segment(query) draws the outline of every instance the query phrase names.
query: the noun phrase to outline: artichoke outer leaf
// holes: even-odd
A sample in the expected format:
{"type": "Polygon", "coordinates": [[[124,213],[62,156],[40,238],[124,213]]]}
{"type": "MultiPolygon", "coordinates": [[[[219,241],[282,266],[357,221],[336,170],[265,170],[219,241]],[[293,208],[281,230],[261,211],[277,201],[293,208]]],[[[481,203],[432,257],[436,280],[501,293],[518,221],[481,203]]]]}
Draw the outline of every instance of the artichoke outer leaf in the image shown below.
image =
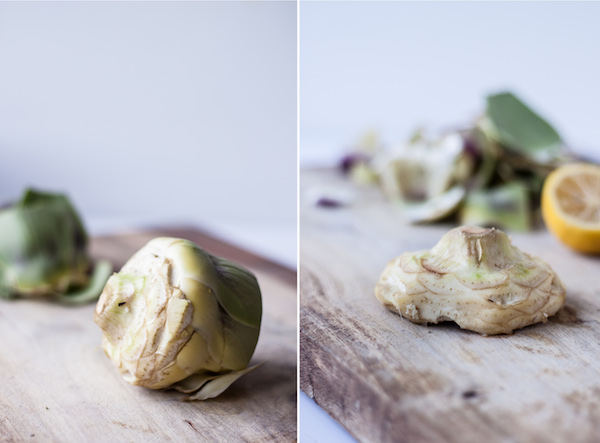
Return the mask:
{"type": "Polygon", "coordinates": [[[191,335],[189,340],[181,351],[178,353],[175,361],[177,366],[183,370],[188,374],[192,374],[199,367],[211,372],[220,372],[223,368],[215,362],[209,350],[207,341],[200,332],[196,331],[191,335]]]}
{"type": "Polygon", "coordinates": [[[557,131],[546,121],[511,93],[505,92],[487,96],[487,115],[494,127],[498,141],[509,149],[520,153],[537,161],[544,162],[551,161],[559,152],[563,145],[563,141],[557,131]]]}
{"type": "Polygon", "coordinates": [[[527,186],[517,181],[490,189],[480,189],[469,192],[459,212],[460,223],[464,225],[494,226],[507,230],[526,232],[531,228],[530,214],[531,210],[529,200],[529,192],[527,186]]]}
{"type": "Polygon", "coordinates": [[[239,322],[245,325],[256,328],[260,327],[262,313],[261,292],[256,277],[250,272],[242,267],[222,258],[211,256],[213,262],[217,273],[219,277],[219,286],[215,294],[221,305],[229,315],[239,322]]]}
{"type": "Polygon", "coordinates": [[[260,327],[262,312],[262,306],[260,289],[255,276],[245,268],[228,260],[214,256],[200,248],[189,240],[163,238],[162,241],[171,241],[169,248],[177,249],[179,255],[177,260],[182,268],[188,268],[196,263],[204,263],[192,278],[203,284],[213,292],[222,308],[235,320],[249,326],[260,327]],[[185,244],[189,247],[181,247],[185,244]]]}
{"type": "Polygon", "coordinates": [[[242,369],[247,366],[253,354],[257,344],[259,335],[259,328],[244,324],[232,318],[227,318],[225,315],[222,320],[223,326],[224,346],[218,361],[221,366],[225,368],[236,370],[242,369]]]}
{"type": "Polygon", "coordinates": [[[181,283],[181,287],[187,297],[192,303],[194,307],[192,314],[194,330],[203,337],[207,344],[208,352],[216,358],[221,352],[225,345],[225,340],[221,316],[219,314],[220,305],[214,296],[214,291],[209,287],[203,283],[191,278],[182,278],[181,283]]]}
{"type": "Polygon", "coordinates": [[[431,222],[441,219],[453,213],[460,205],[466,195],[466,189],[462,186],[458,185],[453,187],[441,194],[421,202],[410,202],[399,200],[398,205],[404,217],[408,222],[413,224],[431,222]]]}
{"type": "Polygon", "coordinates": [[[226,390],[232,384],[241,377],[259,367],[263,362],[238,371],[233,371],[222,374],[195,374],[172,386],[172,388],[185,393],[194,393],[182,399],[184,401],[204,400],[216,397],[226,390]]]}
{"type": "Polygon", "coordinates": [[[168,389],[173,389],[187,394],[196,392],[205,384],[209,381],[215,379],[220,375],[212,372],[205,372],[201,373],[193,374],[182,380],[168,387],[168,389]]]}
{"type": "Polygon", "coordinates": [[[57,300],[66,304],[84,304],[97,299],[102,291],[113,270],[112,264],[106,260],[102,260],[97,262],[91,275],[88,285],[81,289],[70,291],[64,294],[60,293],[56,295],[57,300]]]}

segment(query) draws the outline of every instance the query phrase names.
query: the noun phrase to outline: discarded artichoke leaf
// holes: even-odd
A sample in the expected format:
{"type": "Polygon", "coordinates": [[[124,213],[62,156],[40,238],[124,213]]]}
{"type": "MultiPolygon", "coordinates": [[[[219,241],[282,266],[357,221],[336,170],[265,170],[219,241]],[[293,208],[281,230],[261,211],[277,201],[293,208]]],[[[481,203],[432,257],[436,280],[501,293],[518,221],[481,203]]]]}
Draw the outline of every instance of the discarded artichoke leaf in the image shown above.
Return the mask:
{"type": "Polygon", "coordinates": [[[460,223],[464,225],[495,227],[507,230],[520,231],[528,231],[531,225],[530,214],[529,192],[527,187],[518,181],[509,184],[501,185],[488,190],[482,189],[469,192],[459,212],[460,223]]]}
{"type": "Polygon", "coordinates": [[[208,372],[215,383],[208,386],[193,399],[208,398],[219,394],[238,377],[244,374],[258,341],[262,311],[260,289],[254,275],[244,268],[225,259],[213,256],[190,241],[173,238],[156,238],[133,255],[119,272],[110,277],[97,304],[94,320],[103,331],[103,348],[127,382],[152,389],[163,389],[194,376],[181,385],[186,390],[196,383],[205,384],[208,372]],[[215,382],[223,376],[222,382],[215,382]]]}
{"type": "Polygon", "coordinates": [[[89,271],[92,262],[87,254],[88,237],[76,211],[64,195],[47,193],[28,189],[19,202],[0,211],[0,230],[3,234],[0,238],[0,297],[57,297],[71,290],[84,291],[86,296],[81,298],[97,298],[104,283],[98,281],[105,266],[101,266],[96,276],[94,287],[86,288],[89,282],[89,271]],[[93,291],[98,288],[94,297],[93,291]]]}
{"type": "Polygon", "coordinates": [[[491,129],[487,127],[490,124],[488,119],[482,118],[477,121],[477,123],[469,135],[472,141],[473,145],[477,147],[477,153],[480,158],[480,162],[471,184],[471,187],[476,189],[488,186],[494,175],[499,157],[501,153],[501,149],[496,141],[489,136],[491,129]]]}
{"type": "Polygon", "coordinates": [[[540,322],[544,322],[564,305],[566,291],[560,279],[544,261],[521,251],[512,245],[506,234],[499,230],[463,226],[447,232],[430,251],[402,254],[399,259],[390,261],[384,270],[375,289],[376,298],[387,308],[418,324],[438,323],[445,321],[453,321],[463,328],[485,335],[512,333],[516,329],[540,322]],[[419,273],[407,273],[401,264],[407,262],[421,264],[419,273]]]}
{"type": "Polygon", "coordinates": [[[461,186],[456,186],[441,194],[421,202],[414,202],[398,200],[398,206],[401,211],[403,217],[410,223],[422,223],[436,221],[452,214],[459,206],[466,194],[465,188],[461,186]]]}
{"type": "Polygon", "coordinates": [[[72,289],[63,294],[63,293],[56,294],[57,301],[67,304],[85,304],[97,300],[99,295],[102,291],[112,271],[112,265],[109,261],[101,260],[96,263],[92,272],[90,280],[87,286],[80,288],[72,289]]]}
{"type": "Polygon", "coordinates": [[[506,148],[526,156],[538,162],[545,163],[553,161],[560,152],[564,145],[560,136],[552,126],[514,95],[508,92],[487,96],[487,108],[486,115],[490,122],[493,136],[506,148]]]}
{"type": "Polygon", "coordinates": [[[210,373],[200,374],[195,374],[173,385],[172,388],[181,392],[194,394],[180,399],[183,401],[204,400],[218,396],[228,388],[232,384],[242,376],[252,371],[264,363],[260,363],[239,371],[233,371],[223,374],[214,374],[210,373]]]}
{"type": "Polygon", "coordinates": [[[226,374],[215,374],[211,372],[207,372],[205,373],[201,373],[193,374],[186,378],[174,384],[169,388],[171,388],[184,393],[190,393],[198,391],[201,387],[209,381],[226,374]]]}

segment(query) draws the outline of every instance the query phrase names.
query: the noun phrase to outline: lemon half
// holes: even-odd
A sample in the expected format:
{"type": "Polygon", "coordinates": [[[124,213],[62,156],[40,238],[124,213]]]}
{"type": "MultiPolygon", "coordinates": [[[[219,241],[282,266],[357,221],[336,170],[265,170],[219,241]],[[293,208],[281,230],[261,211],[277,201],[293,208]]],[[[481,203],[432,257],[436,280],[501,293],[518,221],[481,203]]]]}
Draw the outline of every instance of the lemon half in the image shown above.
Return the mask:
{"type": "Polygon", "coordinates": [[[552,172],[545,181],[542,192],[542,213],[546,226],[560,241],[579,252],[600,254],[600,166],[590,164],[578,163],[563,166],[552,172]]]}

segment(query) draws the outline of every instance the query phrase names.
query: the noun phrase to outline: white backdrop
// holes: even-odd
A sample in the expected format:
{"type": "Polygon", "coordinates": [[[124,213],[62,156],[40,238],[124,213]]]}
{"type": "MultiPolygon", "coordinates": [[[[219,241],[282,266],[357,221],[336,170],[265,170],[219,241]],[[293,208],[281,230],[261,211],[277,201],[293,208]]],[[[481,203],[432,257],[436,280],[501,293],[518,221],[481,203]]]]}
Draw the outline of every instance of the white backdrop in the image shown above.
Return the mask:
{"type": "Polygon", "coordinates": [[[435,130],[467,124],[484,109],[486,94],[507,89],[515,92],[554,124],[568,144],[578,151],[591,153],[600,152],[600,89],[598,81],[600,66],[600,33],[597,23],[600,12],[600,2],[350,2],[318,3],[304,2],[300,10],[300,81],[301,161],[303,165],[332,161],[340,155],[340,151],[368,129],[378,129],[386,141],[392,143],[403,142],[415,128],[422,124],[435,130]]]}
{"type": "Polygon", "coordinates": [[[95,233],[107,226],[119,229],[133,225],[192,224],[226,230],[226,234],[273,251],[284,244],[287,263],[296,259],[296,5],[292,2],[82,2],[0,3],[0,201],[17,198],[25,186],[68,192],[95,233]]]}

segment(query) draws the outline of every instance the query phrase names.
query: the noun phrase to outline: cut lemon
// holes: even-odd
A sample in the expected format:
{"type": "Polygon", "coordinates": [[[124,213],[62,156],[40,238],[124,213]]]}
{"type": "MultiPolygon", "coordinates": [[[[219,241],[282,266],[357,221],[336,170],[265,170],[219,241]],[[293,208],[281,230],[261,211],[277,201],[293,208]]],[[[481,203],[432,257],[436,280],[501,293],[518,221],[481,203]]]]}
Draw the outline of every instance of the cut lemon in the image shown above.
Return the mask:
{"type": "Polygon", "coordinates": [[[580,252],[589,253],[600,253],[600,166],[588,164],[570,164],[561,167],[552,172],[545,181],[542,192],[542,212],[545,223],[549,230],[560,240],[565,244],[580,252]]]}

